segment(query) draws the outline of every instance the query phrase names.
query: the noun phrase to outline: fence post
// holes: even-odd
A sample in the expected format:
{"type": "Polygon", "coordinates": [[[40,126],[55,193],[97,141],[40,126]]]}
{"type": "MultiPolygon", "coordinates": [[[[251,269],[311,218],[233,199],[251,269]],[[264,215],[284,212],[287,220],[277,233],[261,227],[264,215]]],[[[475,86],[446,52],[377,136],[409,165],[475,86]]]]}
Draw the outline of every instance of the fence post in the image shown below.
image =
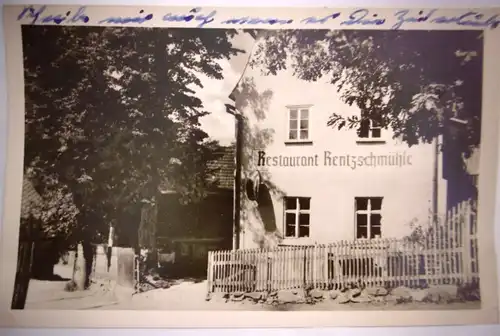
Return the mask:
{"type": "Polygon", "coordinates": [[[470,282],[472,273],[471,265],[472,261],[471,250],[471,241],[472,237],[471,232],[471,210],[469,205],[463,207],[463,211],[461,211],[460,218],[462,226],[462,247],[463,273],[463,277],[465,282],[470,282]]]}
{"type": "Polygon", "coordinates": [[[212,251],[208,251],[207,264],[207,296],[208,298],[213,291],[213,275],[212,277],[213,260],[212,261],[213,252],[212,251]]]}
{"type": "Polygon", "coordinates": [[[266,276],[267,283],[266,288],[267,286],[267,291],[269,294],[272,290],[272,260],[270,251],[266,251],[267,253],[267,278],[266,276]]]}
{"type": "Polygon", "coordinates": [[[303,248],[304,253],[303,256],[303,286],[305,290],[307,287],[307,274],[306,276],[307,268],[307,246],[303,248]]]}

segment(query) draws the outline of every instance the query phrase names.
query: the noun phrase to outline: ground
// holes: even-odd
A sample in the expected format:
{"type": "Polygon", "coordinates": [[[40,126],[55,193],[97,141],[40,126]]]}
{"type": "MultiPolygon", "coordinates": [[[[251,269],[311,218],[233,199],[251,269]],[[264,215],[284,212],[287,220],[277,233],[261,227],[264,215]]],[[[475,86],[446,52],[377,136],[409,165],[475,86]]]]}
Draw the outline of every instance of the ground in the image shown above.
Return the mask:
{"type": "Polygon", "coordinates": [[[102,279],[93,284],[89,290],[82,292],[64,292],[64,287],[71,273],[71,267],[56,264],[55,272],[61,277],[62,281],[45,281],[31,280],[25,309],[79,309],[122,310],[237,310],[272,311],[331,310],[428,310],[473,309],[480,308],[480,302],[471,302],[447,304],[414,303],[396,304],[351,303],[341,304],[328,300],[314,304],[285,304],[277,305],[259,304],[247,301],[235,302],[227,301],[218,295],[209,301],[205,301],[207,288],[206,281],[180,281],[165,289],[156,289],[137,294],[131,295],[116,287],[113,280],[102,279]]]}

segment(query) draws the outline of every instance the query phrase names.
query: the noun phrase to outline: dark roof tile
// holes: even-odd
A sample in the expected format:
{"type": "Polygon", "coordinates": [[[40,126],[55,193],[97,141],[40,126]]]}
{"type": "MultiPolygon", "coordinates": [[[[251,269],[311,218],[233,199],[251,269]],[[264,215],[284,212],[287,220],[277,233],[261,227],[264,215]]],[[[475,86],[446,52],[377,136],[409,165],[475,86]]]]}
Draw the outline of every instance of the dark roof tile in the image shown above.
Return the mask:
{"type": "Polygon", "coordinates": [[[30,216],[30,214],[37,215],[36,211],[37,211],[42,204],[42,198],[39,193],[35,190],[34,186],[28,178],[24,177],[23,180],[22,192],[21,209],[21,217],[26,218],[30,216]]]}
{"type": "Polygon", "coordinates": [[[214,175],[217,187],[223,189],[234,189],[234,174],[236,166],[235,163],[235,146],[231,145],[223,148],[221,152],[216,154],[222,155],[216,160],[207,163],[209,169],[214,170],[214,175]]]}

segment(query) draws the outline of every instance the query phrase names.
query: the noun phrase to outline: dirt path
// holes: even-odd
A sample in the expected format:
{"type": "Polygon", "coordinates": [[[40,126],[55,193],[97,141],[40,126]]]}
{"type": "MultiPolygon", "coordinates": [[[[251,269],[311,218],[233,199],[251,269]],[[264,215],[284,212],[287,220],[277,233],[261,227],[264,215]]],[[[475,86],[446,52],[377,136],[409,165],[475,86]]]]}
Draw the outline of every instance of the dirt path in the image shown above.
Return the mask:
{"type": "Polygon", "coordinates": [[[113,292],[113,283],[109,280],[103,280],[98,283],[93,284],[89,290],[83,291],[68,292],[64,290],[66,284],[72,276],[72,267],[67,265],[59,265],[55,265],[54,273],[62,279],[58,280],[49,280],[45,281],[32,279],[30,282],[25,309],[88,309],[91,307],[102,305],[109,305],[118,302],[116,296],[113,292]]]}
{"type": "Polygon", "coordinates": [[[111,281],[95,284],[88,290],[84,292],[64,292],[65,281],[39,281],[33,280],[30,284],[26,309],[75,310],[91,309],[106,310],[205,310],[213,311],[224,310],[269,311],[304,311],[377,310],[423,310],[476,309],[481,307],[479,302],[456,303],[443,305],[424,303],[394,304],[375,304],[371,303],[365,304],[356,303],[340,304],[327,300],[313,305],[303,304],[289,304],[275,305],[257,304],[248,301],[236,302],[228,302],[218,296],[209,301],[205,300],[207,286],[206,282],[195,282],[185,281],[165,289],[158,289],[134,295],[119,295],[117,290],[111,281]]]}
{"type": "Polygon", "coordinates": [[[327,300],[313,305],[303,304],[287,304],[272,306],[274,305],[258,304],[246,301],[240,302],[228,302],[220,298],[215,298],[209,301],[205,301],[206,291],[206,282],[198,283],[185,282],[171,287],[167,289],[160,289],[134,295],[130,300],[116,304],[101,307],[98,309],[115,310],[211,310],[236,310],[259,311],[317,311],[364,310],[432,310],[480,309],[480,302],[471,302],[447,304],[414,303],[402,304],[375,304],[371,303],[365,304],[356,303],[340,304],[327,300]]]}

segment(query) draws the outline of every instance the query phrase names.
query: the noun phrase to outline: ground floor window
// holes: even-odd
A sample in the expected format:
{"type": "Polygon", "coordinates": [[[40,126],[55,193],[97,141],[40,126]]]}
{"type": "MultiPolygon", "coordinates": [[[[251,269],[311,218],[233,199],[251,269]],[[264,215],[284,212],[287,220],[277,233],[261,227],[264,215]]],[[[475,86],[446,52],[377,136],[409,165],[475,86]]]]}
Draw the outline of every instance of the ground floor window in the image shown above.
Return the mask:
{"type": "Polygon", "coordinates": [[[379,238],[382,236],[381,223],[382,216],[381,214],[383,197],[355,197],[355,216],[356,238],[359,239],[368,239],[379,238]]]}
{"type": "Polygon", "coordinates": [[[294,238],[309,237],[310,231],[310,211],[311,197],[284,197],[284,211],[285,233],[285,237],[290,238],[294,238]]]}

